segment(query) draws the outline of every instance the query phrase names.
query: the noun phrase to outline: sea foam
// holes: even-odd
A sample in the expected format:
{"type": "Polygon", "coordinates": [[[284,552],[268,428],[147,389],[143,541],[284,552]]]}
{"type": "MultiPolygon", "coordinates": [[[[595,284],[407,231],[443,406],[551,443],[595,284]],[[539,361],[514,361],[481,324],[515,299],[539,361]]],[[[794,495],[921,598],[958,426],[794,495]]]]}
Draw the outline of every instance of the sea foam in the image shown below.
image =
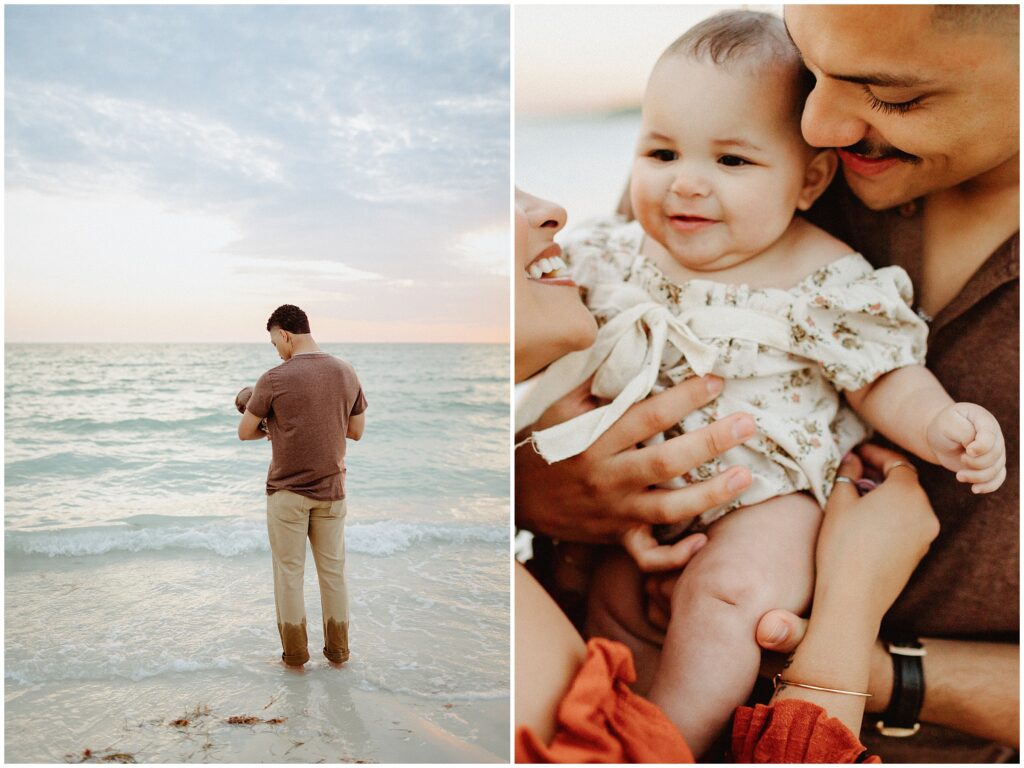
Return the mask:
{"type": "MultiPolygon", "coordinates": [[[[221,520],[204,517],[191,524],[186,516],[178,522],[155,525],[109,525],[39,531],[8,531],[5,540],[5,555],[13,556],[84,557],[118,552],[133,553],[169,550],[209,551],[226,558],[270,551],[266,528],[262,521],[227,518],[221,520]]],[[[444,524],[380,521],[348,525],[346,531],[347,551],[372,556],[386,556],[412,549],[418,546],[461,545],[477,543],[501,543],[508,540],[508,527],[502,524],[444,524]]]]}

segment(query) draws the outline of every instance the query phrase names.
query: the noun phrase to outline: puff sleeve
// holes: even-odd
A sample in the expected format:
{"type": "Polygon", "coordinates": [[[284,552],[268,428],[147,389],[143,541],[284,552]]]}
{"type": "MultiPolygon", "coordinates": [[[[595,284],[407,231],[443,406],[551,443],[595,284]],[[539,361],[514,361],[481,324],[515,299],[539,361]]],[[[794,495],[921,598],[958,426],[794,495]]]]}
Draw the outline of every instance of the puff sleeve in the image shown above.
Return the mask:
{"type": "Polygon", "coordinates": [[[816,274],[815,279],[803,282],[789,310],[792,351],[819,363],[825,376],[840,390],[858,390],[888,372],[909,365],[924,364],[928,327],[912,308],[913,291],[909,276],[901,267],[891,267],[875,270],[863,259],[835,264],[838,274],[825,270],[816,274]]]}

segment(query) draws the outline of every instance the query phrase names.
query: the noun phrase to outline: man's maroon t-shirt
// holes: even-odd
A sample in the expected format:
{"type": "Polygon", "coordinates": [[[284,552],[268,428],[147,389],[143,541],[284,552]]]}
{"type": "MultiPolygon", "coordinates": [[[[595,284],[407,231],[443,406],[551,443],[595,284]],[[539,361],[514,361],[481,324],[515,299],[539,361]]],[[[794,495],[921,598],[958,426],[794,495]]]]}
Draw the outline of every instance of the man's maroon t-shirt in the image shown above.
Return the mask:
{"type": "Polygon", "coordinates": [[[268,423],[272,445],[272,458],[266,485],[268,495],[280,490],[288,490],[316,500],[332,501],[344,498],[346,436],[350,417],[360,414],[366,409],[367,403],[353,367],[345,361],[325,353],[303,353],[264,373],[257,382],[246,410],[262,419],[272,412],[268,423]]]}

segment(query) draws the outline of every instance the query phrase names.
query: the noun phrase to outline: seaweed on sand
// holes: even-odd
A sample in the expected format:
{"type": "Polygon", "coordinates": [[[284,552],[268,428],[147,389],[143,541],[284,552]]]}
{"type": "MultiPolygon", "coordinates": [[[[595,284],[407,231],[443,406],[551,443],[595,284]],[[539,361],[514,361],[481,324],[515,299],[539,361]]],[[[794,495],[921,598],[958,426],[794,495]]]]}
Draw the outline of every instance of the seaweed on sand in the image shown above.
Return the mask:
{"type": "Polygon", "coordinates": [[[108,763],[137,763],[133,754],[122,752],[115,752],[109,749],[96,752],[86,747],[80,755],[65,754],[65,762],[74,763],[99,762],[108,763]]]}
{"type": "Polygon", "coordinates": [[[278,717],[265,720],[256,716],[246,715],[237,715],[226,718],[225,722],[232,725],[249,725],[264,724],[277,725],[283,723],[287,718],[278,717]]]}

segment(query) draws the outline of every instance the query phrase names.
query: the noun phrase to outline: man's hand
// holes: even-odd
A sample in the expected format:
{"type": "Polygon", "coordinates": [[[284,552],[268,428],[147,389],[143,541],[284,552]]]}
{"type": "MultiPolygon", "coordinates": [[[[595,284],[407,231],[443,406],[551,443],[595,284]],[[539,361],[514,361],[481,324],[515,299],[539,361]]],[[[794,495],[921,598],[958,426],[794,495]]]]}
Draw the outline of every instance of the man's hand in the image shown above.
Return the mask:
{"type": "Polygon", "coordinates": [[[942,466],[957,473],[959,482],[972,484],[972,492],[976,494],[996,491],[1006,479],[1006,459],[1004,439],[998,422],[989,411],[973,403],[956,403],[941,410],[929,424],[927,432],[928,442],[942,466]]]}
{"type": "MultiPolygon", "coordinates": [[[[737,412],[700,430],[640,449],[636,445],[680,422],[684,416],[718,396],[723,386],[720,378],[710,376],[690,379],[634,405],[583,454],[549,465],[527,444],[516,450],[516,521],[518,526],[559,539],[595,543],[617,543],[626,530],[638,525],[683,523],[736,497],[752,482],[747,468],[735,467],[707,481],[672,490],[651,487],[681,475],[755,435],[756,429],[752,416],[737,412]]],[[[537,423],[547,427],[595,406],[583,390],[574,391],[550,408],[537,423]]]]}
{"type": "Polygon", "coordinates": [[[270,439],[269,434],[263,432],[260,428],[262,417],[257,416],[249,411],[244,411],[238,427],[238,435],[239,439],[244,441],[265,438],[270,439]]]}

